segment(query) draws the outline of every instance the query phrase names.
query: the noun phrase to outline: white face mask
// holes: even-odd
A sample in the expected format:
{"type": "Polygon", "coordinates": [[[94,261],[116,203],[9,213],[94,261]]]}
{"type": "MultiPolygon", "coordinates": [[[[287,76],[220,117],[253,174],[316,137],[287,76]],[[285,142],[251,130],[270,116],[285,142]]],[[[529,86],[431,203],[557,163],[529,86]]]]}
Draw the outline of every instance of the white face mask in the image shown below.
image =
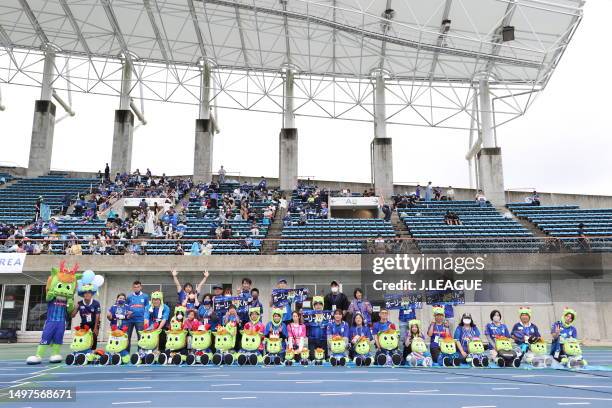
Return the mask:
{"type": "Polygon", "coordinates": [[[470,325],[471,323],[471,319],[463,319],[462,321],[464,325],[470,325]]]}
{"type": "Polygon", "coordinates": [[[501,321],[501,317],[497,315],[496,314],[493,318],[493,321],[496,322],[496,323],[501,321]]]}
{"type": "Polygon", "coordinates": [[[338,292],[338,288],[337,286],[333,286],[332,288],[331,286],[331,290],[333,293],[337,293],[338,292]]]}

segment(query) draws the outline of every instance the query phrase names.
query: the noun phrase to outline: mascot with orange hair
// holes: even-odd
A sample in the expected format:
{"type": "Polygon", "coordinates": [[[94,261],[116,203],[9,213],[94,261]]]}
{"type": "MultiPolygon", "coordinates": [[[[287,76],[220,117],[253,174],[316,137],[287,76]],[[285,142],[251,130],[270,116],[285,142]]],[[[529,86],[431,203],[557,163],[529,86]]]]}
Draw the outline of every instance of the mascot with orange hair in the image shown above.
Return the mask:
{"type": "Polygon", "coordinates": [[[63,342],[64,333],[66,329],[66,322],[74,307],[74,297],[77,286],[77,280],[81,278],[82,274],[77,273],[78,267],[77,263],[71,269],[66,266],[65,261],[62,261],[59,268],[52,268],[51,273],[47,281],[46,288],[47,316],[42,333],[41,339],[35,355],[27,358],[26,363],[32,365],[41,363],[48,347],[51,346],[51,355],[49,359],[49,363],[58,363],[63,361],[63,357],[60,354],[60,349],[63,342]]]}

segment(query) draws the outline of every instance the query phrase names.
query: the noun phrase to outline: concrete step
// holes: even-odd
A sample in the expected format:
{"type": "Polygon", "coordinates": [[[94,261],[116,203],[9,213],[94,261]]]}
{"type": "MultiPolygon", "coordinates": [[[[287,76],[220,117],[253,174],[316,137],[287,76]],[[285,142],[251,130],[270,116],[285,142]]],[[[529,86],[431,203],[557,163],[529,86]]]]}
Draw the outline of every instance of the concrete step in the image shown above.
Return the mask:
{"type": "Polygon", "coordinates": [[[283,227],[282,218],[279,210],[278,209],[271,225],[269,226],[268,231],[266,238],[263,243],[262,248],[262,254],[269,255],[275,254],[277,250],[283,227]]]}

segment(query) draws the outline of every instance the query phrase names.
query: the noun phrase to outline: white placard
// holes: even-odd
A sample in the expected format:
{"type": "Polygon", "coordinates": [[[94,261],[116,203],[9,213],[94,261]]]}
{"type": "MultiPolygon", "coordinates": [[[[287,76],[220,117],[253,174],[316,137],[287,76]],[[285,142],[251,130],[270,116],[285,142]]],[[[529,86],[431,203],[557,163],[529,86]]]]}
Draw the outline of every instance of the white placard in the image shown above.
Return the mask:
{"type": "Polygon", "coordinates": [[[378,197],[329,197],[329,206],[339,208],[339,207],[350,208],[376,208],[380,205],[380,201],[378,197]]]}
{"type": "Polygon", "coordinates": [[[26,253],[0,253],[0,274],[5,273],[22,273],[23,266],[25,261],[26,253]]]}

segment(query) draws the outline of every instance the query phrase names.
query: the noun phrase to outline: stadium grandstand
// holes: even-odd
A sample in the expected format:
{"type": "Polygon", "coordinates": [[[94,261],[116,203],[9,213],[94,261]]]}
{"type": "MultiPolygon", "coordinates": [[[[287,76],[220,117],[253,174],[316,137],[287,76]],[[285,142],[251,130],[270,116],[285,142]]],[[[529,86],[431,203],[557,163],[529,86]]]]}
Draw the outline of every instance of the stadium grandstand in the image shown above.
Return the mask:
{"type": "MultiPolygon", "coordinates": [[[[463,314],[484,327],[497,309],[506,321],[515,320],[518,308],[529,305],[547,343],[553,334],[548,331],[569,303],[580,317],[574,323],[585,345],[603,347],[612,343],[612,196],[594,196],[506,189],[497,128],[524,115],[537,95],[544,92],[583,17],[582,0],[429,0],[425,1],[303,0],[0,0],[0,87],[33,86],[41,88],[34,107],[28,166],[0,166],[0,334],[34,349],[49,318],[46,295],[48,271],[63,261],[102,276],[97,297],[103,309],[97,340],[106,343],[112,328],[105,311],[121,296],[137,296],[131,285],[141,282],[144,293],[164,292],[162,302],[172,307],[188,300],[181,283],[195,282],[201,295],[229,296],[256,288],[267,323],[277,289],[303,289],[308,294],[298,308],[314,308],[315,296],[337,297],[331,285],[347,295],[362,293],[372,298],[372,318],[377,320],[387,301],[366,289],[376,273],[370,263],[405,255],[413,259],[479,260],[487,288],[484,294],[463,291],[449,320],[455,327],[463,314]],[[386,133],[389,124],[463,130],[470,143],[465,154],[474,183],[467,188],[398,183],[393,170],[393,139],[386,133]],[[298,176],[298,124],[312,117],[372,123],[370,183],[332,181],[298,176]],[[75,92],[116,97],[111,154],[97,173],[51,168],[56,122],[75,115],[71,94],[75,92]],[[218,112],[224,108],[272,113],[282,118],[277,153],[257,160],[278,160],[278,177],[236,175],[213,169],[213,144],[221,128],[218,112]],[[198,106],[198,116],[194,119],[194,151],[172,158],[193,162],[192,174],[165,175],[153,161],[143,172],[132,165],[135,127],[149,125],[143,108],[147,100],[198,106]]],[[[532,395],[558,403],[612,403],[607,390],[597,399],[587,385],[567,385],[568,401],[534,390],[532,395]]],[[[478,390],[471,379],[461,385],[484,399],[468,404],[469,394],[457,394],[459,406],[487,406],[498,394],[478,390]]],[[[421,390],[437,406],[447,406],[457,389],[421,390]]],[[[420,297],[413,318],[428,324],[435,303],[420,297]]],[[[315,394],[360,397],[354,383],[315,394]]],[[[83,376],[111,394],[104,381],[115,381],[89,370],[83,376]]],[[[101,392],[89,388],[92,407],[110,405],[101,392]]],[[[236,396],[209,391],[217,407],[236,396]]],[[[33,371],[8,380],[20,383],[44,374],[33,371]]],[[[137,398],[113,398],[113,404],[141,404],[137,398]]],[[[606,354],[601,365],[612,365],[609,349],[590,349],[606,354]]],[[[53,371],[35,381],[60,381],[53,371]]],[[[370,391],[363,391],[365,401],[381,404],[370,391]]],[[[172,404],[172,394],[160,394],[160,403],[172,404]]],[[[400,307],[391,310],[391,320],[401,320],[400,307]]],[[[274,391],[279,389],[266,378],[256,378],[274,391]]],[[[179,382],[185,374],[175,371],[170,382],[179,382]]],[[[153,382],[164,381],[155,370],[150,371],[153,382]]],[[[504,378],[498,390],[513,390],[504,378]]],[[[405,406],[406,400],[392,401],[387,406],[405,406]]],[[[434,385],[441,377],[428,377],[425,383],[434,385]]],[[[259,388],[250,397],[264,399],[259,388]]],[[[415,380],[395,371],[407,383],[415,380]]],[[[227,386],[242,387],[228,380],[227,386]]]]}

